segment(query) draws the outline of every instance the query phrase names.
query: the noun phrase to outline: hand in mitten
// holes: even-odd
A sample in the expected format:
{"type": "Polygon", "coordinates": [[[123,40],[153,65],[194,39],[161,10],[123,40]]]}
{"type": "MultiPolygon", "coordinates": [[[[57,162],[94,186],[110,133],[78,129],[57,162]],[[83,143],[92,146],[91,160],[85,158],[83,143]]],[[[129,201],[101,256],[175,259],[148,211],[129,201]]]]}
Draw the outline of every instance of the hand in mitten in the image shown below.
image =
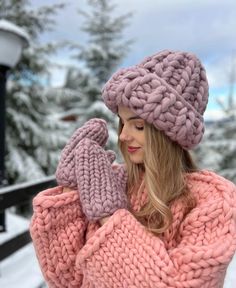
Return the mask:
{"type": "Polygon", "coordinates": [[[95,141],[86,138],[80,141],[75,150],[75,162],[77,183],[80,195],[80,199],[83,211],[89,220],[94,221],[113,214],[118,209],[127,208],[126,183],[126,173],[120,169],[113,169],[111,163],[115,160],[114,152],[106,151],[95,141]]]}
{"type": "Polygon", "coordinates": [[[56,178],[58,185],[65,186],[63,187],[77,188],[77,185],[75,173],[75,159],[74,155],[75,149],[77,145],[82,139],[87,138],[91,139],[97,142],[100,146],[104,147],[107,141],[108,137],[108,133],[107,126],[105,120],[95,118],[88,121],[81,127],[77,129],[68,142],[62,151],[59,163],[56,172],[56,178]]]}

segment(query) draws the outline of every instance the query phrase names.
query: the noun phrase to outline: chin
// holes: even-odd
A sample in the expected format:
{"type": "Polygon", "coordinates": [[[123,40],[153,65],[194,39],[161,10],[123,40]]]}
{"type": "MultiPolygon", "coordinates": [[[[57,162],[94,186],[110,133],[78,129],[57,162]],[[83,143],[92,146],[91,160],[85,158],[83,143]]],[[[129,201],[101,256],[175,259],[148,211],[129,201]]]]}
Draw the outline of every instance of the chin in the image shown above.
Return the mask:
{"type": "Polygon", "coordinates": [[[135,164],[143,164],[143,158],[139,157],[135,157],[134,155],[134,157],[130,156],[130,161],[135,164]]]}

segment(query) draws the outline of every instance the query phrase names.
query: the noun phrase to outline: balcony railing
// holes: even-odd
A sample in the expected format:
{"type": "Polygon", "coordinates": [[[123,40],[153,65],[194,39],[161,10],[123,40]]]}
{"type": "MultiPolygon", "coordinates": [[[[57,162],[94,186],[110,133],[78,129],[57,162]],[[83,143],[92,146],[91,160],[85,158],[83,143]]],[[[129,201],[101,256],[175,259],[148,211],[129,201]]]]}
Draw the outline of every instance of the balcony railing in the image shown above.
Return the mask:
{"type": "MultiPolygon", "coordinates": [[[[56,185],[56,181],[54,176],[50,176],[43,179],[37,181],[8,186],[0,189],[0,213],[4,213],[7,208],[21,204],[31,201],[32,197],[42,190],[52,187],[56,185]]],[[[29,234],[29,229],[20,234],[6,241],[0,245],[0,262],[30,242],[31,242],[31,238],[29,234]]],[[[7,231],[7,226],[6,229],[7,231]]],[[[7,232],[2,232],[5,233],[7,232]]]]}

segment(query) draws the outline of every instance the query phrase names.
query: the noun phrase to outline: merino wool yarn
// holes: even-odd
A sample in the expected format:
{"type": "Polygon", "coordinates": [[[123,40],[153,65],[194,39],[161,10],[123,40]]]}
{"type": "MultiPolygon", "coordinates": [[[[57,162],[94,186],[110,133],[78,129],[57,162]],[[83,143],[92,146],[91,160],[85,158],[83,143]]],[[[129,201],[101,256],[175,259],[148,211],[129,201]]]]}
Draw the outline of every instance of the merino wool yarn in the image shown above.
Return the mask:
{"type": "MultiPolygon", "coordinates": [[[[101,228],[98,223],[88,222],[81,208],[78,191],[74,190],[64,193],[61,186],[46,190],[38,194],[33,201],[34,212],[30,227],[30,231],[41,268],[49,288],[81,287],[85,288],[147,288],[222,288],[227,267],[235,252],[236,248],[236,192],[235,185],[210,171],[203,171],[186,174],[187,184],[196,199],[197,205],[184,218],[183,211],[183,204],[177,201],[170,207],[174,216],[172,225],[169,230],[159,237],[152,234],[143,227],[128,210],[118,209],[101,228]]],[[[130,203],[136,211],[144,204],[146,197],[142,194],[137,198],[134,193],[130,203]]],[[[142,193],[146,193],[144,188],[142,193]]]]}
{"type": "Polygon", "coordinates": [[[185,52],[181,52],[164,50],[152,56],[148,57],[139,64],[135,66],[119,70],[111,78],[105,85],[102,92],[103,99],[106,105],[112,112],[117,113],[119,105],[123,105],[131,109],[134,113],[153,125],[159,130],[163,131],[171,140],[176,142],[185,149],[189,149],[193,148],[201,141],[204,131],[204,123],[203,116],[208,100],[208,85],[205,70],[198,58],[193,54],[185,52]]]}

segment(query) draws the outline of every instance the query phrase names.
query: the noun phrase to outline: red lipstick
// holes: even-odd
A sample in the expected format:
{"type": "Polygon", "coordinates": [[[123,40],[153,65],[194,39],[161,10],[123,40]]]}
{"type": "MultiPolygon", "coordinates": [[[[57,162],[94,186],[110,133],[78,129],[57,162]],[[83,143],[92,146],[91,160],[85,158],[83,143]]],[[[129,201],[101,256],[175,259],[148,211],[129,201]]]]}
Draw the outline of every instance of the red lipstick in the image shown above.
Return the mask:
{"type": "Polygon", "coordinates": [[[133,153],[137,151],[139,148],[140,150],[140,147],[136,147],[128,146],[128,148],[127,148],[129,153],[133,153]]]}

